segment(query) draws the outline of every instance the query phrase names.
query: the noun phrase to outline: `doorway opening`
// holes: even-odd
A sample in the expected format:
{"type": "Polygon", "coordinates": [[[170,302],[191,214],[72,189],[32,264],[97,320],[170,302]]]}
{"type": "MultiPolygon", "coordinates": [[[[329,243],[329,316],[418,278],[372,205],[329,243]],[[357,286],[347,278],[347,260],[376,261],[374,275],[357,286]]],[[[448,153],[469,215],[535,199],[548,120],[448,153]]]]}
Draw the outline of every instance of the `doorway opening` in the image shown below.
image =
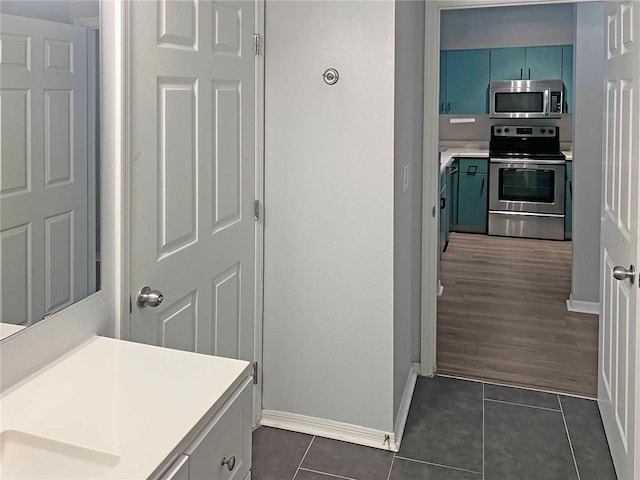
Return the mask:
{"type": "Polygon", "coordinates": [[[573,179],[572,175],[574,43],[575,35],[574,4],[555,4],[436,10],[439,36],[439,102],[430,104],[428,115],[438,112],[438,144],[443,146],[437,166],[440,182],[439,248],[435,252],[438,276],[432,280],[438,293],[434,308],[437,327],[433,329],[432,372],[426,362],[422,371],[595,398],[597,394],[598,316],[568,310],[567,300],[571,298],[573,265],[572,218],[573,179]],[[503,118],[490,112],[489,84],[493,81],[521,81],[534,86],[549,80],[559,80],[564,83],[562,115],[555,118],[503,118]],[[494,165],[489,153],[493,137],[506,136],[507,128],[526,133],[517,137],[513,131],[513,140],[532,142],[552,131],[562,163],[532,167],[531,158],[526,165],[494,165]],[[536,206],[548,203],[563,206],[550,214],[525,209],[526,204],[536,206]],[[523,201],[529,193],[536,197],[529,202],[523,201]],[[505,212],[507,204],[517,212],[505,212]]]}

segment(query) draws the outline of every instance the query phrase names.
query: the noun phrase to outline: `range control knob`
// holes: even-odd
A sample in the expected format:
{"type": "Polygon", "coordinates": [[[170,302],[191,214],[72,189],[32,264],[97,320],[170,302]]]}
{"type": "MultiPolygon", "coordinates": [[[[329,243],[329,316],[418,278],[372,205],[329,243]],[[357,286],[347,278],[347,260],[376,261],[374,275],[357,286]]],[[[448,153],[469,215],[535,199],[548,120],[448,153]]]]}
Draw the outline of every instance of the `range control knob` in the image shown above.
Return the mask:
{"type": "Polygon", "coordinates": [[[498,128],[497,130],[496,128],[496,133],[500,134],[501,132],[502,134],[502,129],[498,128]]]}
{"type": "Polygon", "coordinates": [[[505,128],[504,131],[506,133],[510,132],[509,131],[509,128],[505,128]]]}
{"type": "Polygon", "coordinates": [[[547,132],[546,129],[542,128],[541,127],[540,132],[541,134],[545,134],[547,132]]]}

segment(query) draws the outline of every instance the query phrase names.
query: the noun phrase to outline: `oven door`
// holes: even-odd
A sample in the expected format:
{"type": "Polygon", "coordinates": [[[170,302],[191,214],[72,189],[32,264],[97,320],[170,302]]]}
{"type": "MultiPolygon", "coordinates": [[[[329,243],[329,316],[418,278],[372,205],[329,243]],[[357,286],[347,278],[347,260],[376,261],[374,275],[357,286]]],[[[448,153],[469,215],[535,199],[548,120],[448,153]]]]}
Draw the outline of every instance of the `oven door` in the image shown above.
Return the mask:
{"type": "Polygon", "coordinates": [[[565,161],[532,162],[531,160],[499,159],[491,158],[490,165],[489,209],[493,211],[538,213],[564,215],[565,211],[565,161]]]}

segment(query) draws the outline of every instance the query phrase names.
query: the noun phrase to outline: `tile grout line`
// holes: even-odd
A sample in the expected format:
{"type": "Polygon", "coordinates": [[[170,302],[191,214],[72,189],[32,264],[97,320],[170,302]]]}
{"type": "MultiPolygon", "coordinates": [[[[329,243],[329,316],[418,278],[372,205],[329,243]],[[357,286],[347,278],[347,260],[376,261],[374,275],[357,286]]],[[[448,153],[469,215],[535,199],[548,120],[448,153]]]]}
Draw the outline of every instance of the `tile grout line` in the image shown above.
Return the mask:
{"type": "Polygon", "coordinates": [[[310,449],[312,444],[316,437],[314,435],[311,440],[296,470],[292,479],[293,480],[295,480],[296,477],[306,456],[308,453],[309,449],[310,449]]]}
{"type": "Polygon", "coordinates": [[[388,480],[390,480],[392,471],[396,456],[396,453],[394,452],[391,463],[388,474],[387,479],[388,480]]]}
{"type": "Polygon", "coordinates": [[[482,475],[482,473],[480,472],[466,469],[432,462],[405,457],[396,455],[396,458],[412,462],[435,466],[464,472],[472,473],[478,475],[482,475]]]}
{"type": "Polygon", "coordinates": [[[561,400],[559,395],[556,395],[560,406],[560,410],[562,414],[563,421],[572,457],[576,471],[577,476],[577,480],[580,480],[580,475],[574,451],[569,433],[567,424],[566,419],[562,405],[561,400]]]}
{"type": "Polygon", "coordinates": [[[357,480],[351,477],[345,477],[340,475],[328,473],[329,472],[324,472],[307,468],[301,467],[299,470],[315,473],[317,473],[324,476],[327,476],[344,480],[357,480]]]}
{"type": "Polygon", "coordinates": [[[498,403],[511,405],[524,407],[549,411],[555,412],[559,412],[562,410],[558,409],[555,409],[544,407],[537,406],[511,402],[506,401],[487,398],[485,398],[485,401],[488,401],[498,403]]]}
{"type": "Polygon", "coordinates": [[[482,479],[484,480],[485,476],[485,384],[483,381],[482,386],[482,479]]]}

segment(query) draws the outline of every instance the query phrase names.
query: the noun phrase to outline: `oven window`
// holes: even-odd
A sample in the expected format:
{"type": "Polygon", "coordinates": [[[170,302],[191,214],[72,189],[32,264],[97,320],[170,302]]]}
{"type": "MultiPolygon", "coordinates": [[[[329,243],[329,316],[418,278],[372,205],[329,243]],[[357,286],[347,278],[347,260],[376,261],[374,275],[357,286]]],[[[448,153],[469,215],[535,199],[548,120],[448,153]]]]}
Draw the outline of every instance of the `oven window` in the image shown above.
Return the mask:
{"type": "Polygon", "coordinates": [[[525,113],[543,113],[543,100],[544,96],[543,92],[523,92],[519,93],[505,92],[506,93],[495,92],[495,113],[516,113],[520,112],[525,113]]]}
{"type": "Polygon", "coordinates": [[[538,169],[512,168],[504,168],[499,170],[499,196],[501,201],[517,201],[547,203],[554,203],[555,177],[556,172],[552,170],[538,169]]]}

